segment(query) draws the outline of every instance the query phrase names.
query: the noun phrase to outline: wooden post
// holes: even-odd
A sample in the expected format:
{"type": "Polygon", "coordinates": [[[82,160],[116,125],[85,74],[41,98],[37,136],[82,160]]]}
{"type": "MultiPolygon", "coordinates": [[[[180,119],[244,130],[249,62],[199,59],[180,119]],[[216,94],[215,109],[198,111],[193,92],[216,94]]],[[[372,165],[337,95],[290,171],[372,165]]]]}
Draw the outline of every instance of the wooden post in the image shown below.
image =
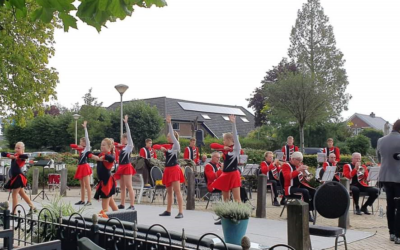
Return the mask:
{"type": "Polygon", "coordinates": [[[61,170],[60,185],[60,195],[63,196],[67,196],[67,180],[68,172],[66,168],[64,168],[61,170]]]}
{"type": "Polygon", "coordinates": [[[309,250],[311,245],[309,231],[309,208],[308,204],[300,200],[296,200],[291,202],[287,205],[287,224],[288,244],[297,250],[309,250]]]}
{"type": "MultiPolygon", "coordinates": [[[[343,229],[348,229],[350,226],[349,212],[347,212],[347,216],[345,215],[339,217],[338,223],[338,227],[345,228],[343,229]]],[[[350,188],[349,184],[349,180],[346,178],[342,178],[341,177],[340,182],[347,190],[349,193],[350,188]]],[[[351,205],[351,201],[349,201],[350,203],[351,205]]]]}
{"type": "Polygon", "coordinates": [[[195,177],[193,172],[192,171],[188,171],[187,176],[187,199],[186,210],[195,210],[195,177]]]}
{"type": "Polygon", "coordinates": [[[33,170],[32,185],[32,195],[36,195],[38,194],[39,178],[39,169],[36,167],[35,166],[33,170]]]}
{"type": "Polygon", "coordinates": [[[266,200],[267,186],[266,188],[267,182],[267,176],[263,174],[260,174],[258,177],[257,197],[257,202],[256,217],[259,218],[266,218],[266,200]]]}

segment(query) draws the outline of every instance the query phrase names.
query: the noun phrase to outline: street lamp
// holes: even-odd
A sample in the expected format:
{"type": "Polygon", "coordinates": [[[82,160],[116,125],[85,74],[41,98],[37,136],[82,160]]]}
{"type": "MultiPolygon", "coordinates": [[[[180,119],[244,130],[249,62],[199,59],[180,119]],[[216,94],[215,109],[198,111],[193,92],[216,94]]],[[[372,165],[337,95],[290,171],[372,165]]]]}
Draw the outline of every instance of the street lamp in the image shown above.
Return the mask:
{"type": "MultiPolygon", "coordinates": [[[[74,114],[73,117],[75,120],[75,144],[77,144],[77,120],[79,119],[80,115],[78,114],[74,114]]],[[[75,150],[75,154],[77,154],[77,150],[75,150]]]]}
{"type": "Polygon", "coordinates": [[[129,87],[129,86],[122,84],[118,84],[120,85],[116,85],[115,88],[119,93],[121,98],[120,99],[121,111],[121,115],[120,120],[121,118],[120,133],[120,142],[122,141],[123,127],[123,95],[125,92],[129,87]]]}

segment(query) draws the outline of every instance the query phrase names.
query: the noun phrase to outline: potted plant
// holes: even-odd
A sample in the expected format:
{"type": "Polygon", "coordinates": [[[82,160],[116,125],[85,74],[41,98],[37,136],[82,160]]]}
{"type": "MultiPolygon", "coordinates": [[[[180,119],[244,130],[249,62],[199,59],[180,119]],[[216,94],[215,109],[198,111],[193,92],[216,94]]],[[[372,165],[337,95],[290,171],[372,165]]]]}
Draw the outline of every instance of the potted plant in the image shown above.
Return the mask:
{"type": "Polygon", "coordinates": [[[246,232],[248,223],[252,210],[251,206],[245,203],[240,203],[232,201],[228,202],[222,202],[217,204],[212,207],[217,216],[221,217],[221,222],[223,230],[224,238],[225,242],[228,243],[239,245],[241,244],[241,241],[246,232]]]}

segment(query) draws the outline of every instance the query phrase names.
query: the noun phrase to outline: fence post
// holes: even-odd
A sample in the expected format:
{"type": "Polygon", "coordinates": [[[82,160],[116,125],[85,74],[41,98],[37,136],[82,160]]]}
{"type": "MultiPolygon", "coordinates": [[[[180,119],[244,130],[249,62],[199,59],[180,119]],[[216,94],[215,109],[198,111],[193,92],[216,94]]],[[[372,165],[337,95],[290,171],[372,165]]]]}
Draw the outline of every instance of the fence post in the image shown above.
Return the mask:
{"type": "Polygon", "coordinates": [[[92,234],[90,239],[97,245],[99,245],[99,233],[98,235],[99,229],[98,220],[98,216],[97,214],[93,214],[92,216],[92,220],[91,233],[92,234]]]}
{"type": "Polygon", "coordinates": [[[291,202],[287,205],[287,224],[288,244],[297,250],[306,250],[310,249],[311,244],[310,240],[309,229],[309,208],[308,204],[300,200],[296,200],[291,202]]]}
{"type": "MultiPolygon", "coordinates": [[[[5,204],[1,204],[4,206],[3,216],[4,214],[3,228],[6,229],[10,229],[10,211],[9,202],[7,201],[3,203],[5,204]]],[[[4,241],[4,245],[3,243],[4,249],[8,249],[9,247],[9,241],[5,240],[4,241]]],[[[12,246],[11,247],[12,249],[12,246]]]]}
{"type": "Polygon", "coordinates": [[[38,194],[39,178],[39,169],[36,167],[34,167],[33,171],[32,188],[32,195],[36,195],[38,194]]]}
{"type": "Polygon", "coordinates": [[[260,174],[258,177],[257,197],[257,202],[256,217],[259,218],[266,218],[266,205],[267,181],[267,176],[263,174],[260,174]]]}
{"type": "Polygon", "coordinates": [[[63,168],[61,171],[61,175],[60,179],[61,177],[60,184],[60,195],[63,196],[67,196],[67,179],[68,175],[67,168],[63,168]]]}
{"type": "Polygon", "coordinates": [[[192,171],[188,171],[187,176],[187,199],[186,210],[195,210],[195,177],[193,172],[192,171]]]}
{"type": "MultiPolygon", "coordinates": [[[[339,218],[338,223],[338,227],[345,228],[343,229],[348,229],[350,225],[349,212],[349,210],[346,214],[340,217],[339,218]]],[[[346,178],[342,178],[341,177],[340,182],[346,189],[349,193],[350,186],[349,188],[349,180],[346,178]]],[[[350,211],[350,207],[349,205],[349,209],[350,211]]],[[[352,202],[350,201],[349,201],[350,203],[352,202]]]]}
{"type": "Polygon", "coordinates": [[[241,244],[242,250],[249,250],[251,246],[251,242],[249,238],[246,236],[244,236],[241,241],[241,244]]]}

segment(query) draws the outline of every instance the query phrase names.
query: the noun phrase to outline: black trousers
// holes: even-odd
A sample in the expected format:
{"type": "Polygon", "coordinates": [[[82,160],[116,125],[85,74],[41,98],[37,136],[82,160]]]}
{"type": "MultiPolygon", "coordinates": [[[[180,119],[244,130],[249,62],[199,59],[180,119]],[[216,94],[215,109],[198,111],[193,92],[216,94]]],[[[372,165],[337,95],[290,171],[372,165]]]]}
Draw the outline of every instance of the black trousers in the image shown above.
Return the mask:
{"type": "Polygon", "coordinates": [[[387,202],[387,218],[389,230],[390,235],[395,233],[396,237],[400,237],[400,183],[388,182],[382,182],[385,189],[387,202]]]}
{"type": "Polygon", "coordinates": [[[309,205],[309,210],[312,211],[314,210],[313,203],[314,198],[316,190],[303,185],[299,186],[301,187],[291,187],[290,191],[291,193],[292,194],[297,193],[301,193],[303,197],[304,202],[307,202],[309,205]]]}
{"type": "Polygon", "coordinates": [[[281,189],[282,191],[282,188],[279,181],[275,180],[268,180],[267,183],[271,183],[272,185],[272,190],[274,194],[274,196],[275,200],[278,196],[278,187],[280,191],[281,189]]]}
{"type": "Polygon", "coordinates": [[[367,201],[362,205],[365,206],[372,206],[373,203],[378,196],[378,194],[379,190],[377,188],[373,187],[367,187],[360,185],[362,184],[356,183],[358,184],[351,185],[350,188],[352,192],[353,199],[357,207],[358,205],[359,207],[359,202],[360,192],[366,192],[368,193],[368,197],[367,201]]]}

